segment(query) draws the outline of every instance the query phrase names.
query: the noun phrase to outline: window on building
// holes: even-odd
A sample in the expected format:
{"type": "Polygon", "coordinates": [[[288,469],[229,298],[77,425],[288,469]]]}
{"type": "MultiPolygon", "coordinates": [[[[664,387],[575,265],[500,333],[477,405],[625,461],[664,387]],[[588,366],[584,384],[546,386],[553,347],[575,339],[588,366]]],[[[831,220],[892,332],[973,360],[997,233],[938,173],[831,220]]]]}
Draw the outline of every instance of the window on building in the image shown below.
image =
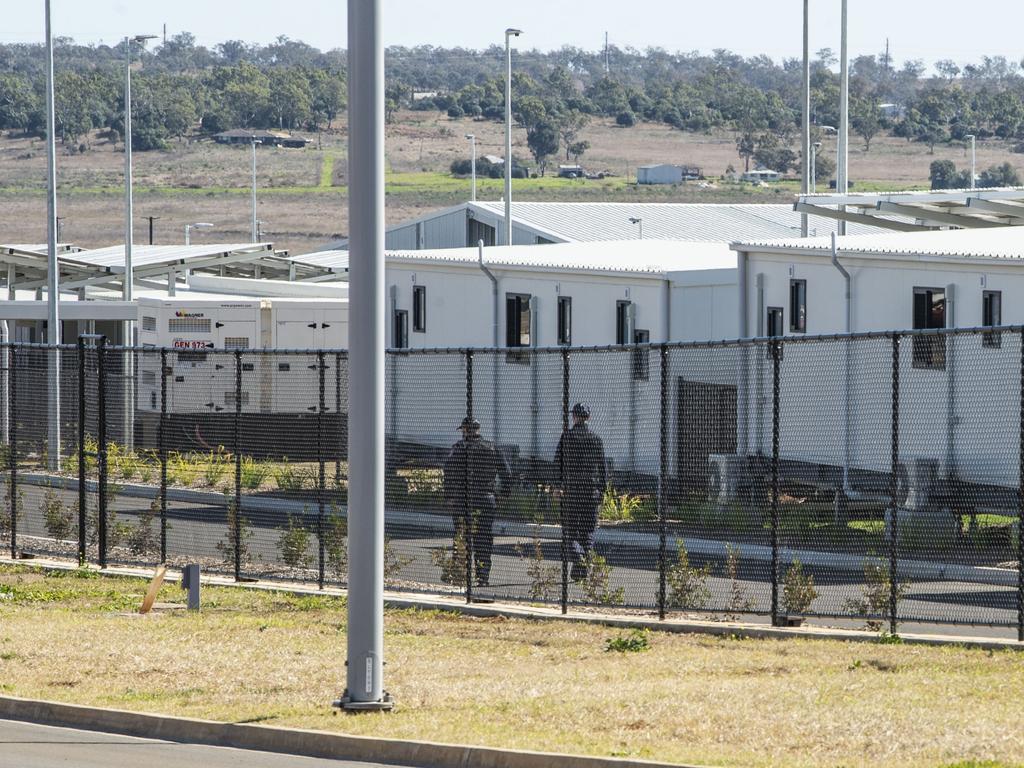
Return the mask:
{"type": "Polygon", "coordinates": [[[395,310],[393,316],[393,329],[392,346],[396,349],[405,349],[409,347],[408,338],[408,310],[395,310]]]}
{"type": "MultiPolygon", "coordinates": [[[[940,329],[946,327],[946,305],[944,289],[926,288],[914,288],[913,296],[913,329],[918,330],[940,329]]],[[[913,367],[918,368],[941,370],[945,368],[946,346],[945,336],[937,335],[913,336],[912,345],[913,367]]]]}
{"type": "Polygon", "coordinates": [[[784,328],[783,324],[784,312],[783,308],[779,307],[769,307],[767,311],[767,322],[766,331],[768,337],[780,337],[784,335],[784,328]]]}
{"type": "Polygon", "coordinates": [[[616,345],[625,345],[632,342],[629,332],[630,322],[630,316],[632,303],[628,300],[619,300],[616,304],[616,345]]]}
{"type": "Polygon", "coordinates": [[[559,345],[566,346],[571,346],[572,342],[572,298],[563,296],[558,298],[557,336],[559,345]]]}
{"type": "MultiPolygon", "coordinates": [[[[997,327],[1002,325],[1001,306],[1001,291],[983,291],[983,312],[982,325],[986,327],[997,327]]],[[[997,348],[1001,346],[1001,335],[997,332],[983,333],[982,342],[984,347],[997,348]]]]}
{"type": "Polygon", "coordinates": [[[482,239],[484,246],[494,246],[496,243],[496,228],[474,219],[469,219],[467,227],[467,247],[476,247],[482,239]]]}
{"type": "Polygon", "coordinates": [[[807,287],[806,280],[794,280],[790,280],[790,331],[796,333],[805,333],[807,329],[807,287]]]}
{"type": "Polygon", "coordinates": [[[426,331],[426,287],[421,285],[417,285],[413,287],[413,331],[422,333],[426,331]]]}
{"type": "Polygon", "coordinates": [[[511,348],[531,346],[531,325],[530,294],[513,294],[506,294],[506,346],[511,348]]]}
{"type": "MultiPolygon", "coordinates": [[[[649,347],[637,347],[633,352],[633,376],[634,380],[645,380],[649,380],[650,356],[651,352],[649,347]]],[[[633,340],[635,344],[640,345],[648,344],[650,341],[650,334],[648,330],[638,329],[634,331],[634,336],[633,340]]]]}

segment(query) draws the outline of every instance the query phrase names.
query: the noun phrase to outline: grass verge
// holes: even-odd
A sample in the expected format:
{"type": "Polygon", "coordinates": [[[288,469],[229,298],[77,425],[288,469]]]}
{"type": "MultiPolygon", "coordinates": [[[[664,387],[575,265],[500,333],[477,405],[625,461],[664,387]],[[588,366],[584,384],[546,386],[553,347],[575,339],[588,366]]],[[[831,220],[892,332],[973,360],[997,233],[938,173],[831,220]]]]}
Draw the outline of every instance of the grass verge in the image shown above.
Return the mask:
{"type": "MultiPolygon", "coordinates": [[[[60,576],[22,567],[0,567],[0,691],[11,695],[236,722],[245,721],[379,736],[731,766],[876,766],[1017,765],[1024,748],[1024,729],[1015,706],[1024,694],[1024,654],[884,644],[870,645],[804,640],[772,641],[652,634],[643,653],[609,653],[621,631],[601,627],[495,618],[483,619],[438,612],[388,611],[387,620],[388,685],[399,705],[392,715],[337,715],[328,704],[342,689],[346,623],[343,599],[220,588],[205,589],[203,613],[165,610],[144,618],[131,613],[146,588],[142,581],[73,573],[60,576]]],[[[177,587],[165,586],[160,601],[180,602],[177,587]]]]}

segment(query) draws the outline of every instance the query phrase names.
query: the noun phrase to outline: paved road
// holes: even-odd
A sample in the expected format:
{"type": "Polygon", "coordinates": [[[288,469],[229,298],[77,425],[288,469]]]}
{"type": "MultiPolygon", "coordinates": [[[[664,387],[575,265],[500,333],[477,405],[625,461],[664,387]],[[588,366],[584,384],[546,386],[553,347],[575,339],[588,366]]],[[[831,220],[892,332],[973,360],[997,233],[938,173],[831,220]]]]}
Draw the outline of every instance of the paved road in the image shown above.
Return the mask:
{"type": "Polygon", "coordinates": [[[308,758],[262,752],[168,742],[4,720],[0,720],[0,768],[137,768],[146,764],[163,768],[285,768],[386,768],[378,764],[308,758]]]}

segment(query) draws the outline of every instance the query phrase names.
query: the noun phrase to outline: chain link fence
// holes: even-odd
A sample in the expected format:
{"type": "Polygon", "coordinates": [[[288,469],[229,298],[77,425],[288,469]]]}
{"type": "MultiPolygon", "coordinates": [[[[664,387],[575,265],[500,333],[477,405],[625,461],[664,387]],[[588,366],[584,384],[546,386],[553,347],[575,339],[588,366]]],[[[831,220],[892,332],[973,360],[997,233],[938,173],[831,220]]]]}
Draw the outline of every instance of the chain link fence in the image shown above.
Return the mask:
{"type": "MultiPolygon", "coordinates": [[[[385,582],[394,589],[538,603],[724,617],[763,614],[779,626],[809,618],[854,619],[894,631],[900,621],[1024,628],[1024,570],[1019,533],[1024,512],[1024,348],[1020,327],[601,348],[390,351],[386,363],[386,449],[385,582]]],[[[192,564],[239,579],[273,579],[343,586],[347,579],[347,353],[343,351],[115,348],[100,337],[86,337],[61,349],[9,343],[0,351],[4,488],[0,540],[13,556],[53,556],[107,564],[192,564]],[[60,364],[60,418],[50,419],[46,387],[60,364]]]]}

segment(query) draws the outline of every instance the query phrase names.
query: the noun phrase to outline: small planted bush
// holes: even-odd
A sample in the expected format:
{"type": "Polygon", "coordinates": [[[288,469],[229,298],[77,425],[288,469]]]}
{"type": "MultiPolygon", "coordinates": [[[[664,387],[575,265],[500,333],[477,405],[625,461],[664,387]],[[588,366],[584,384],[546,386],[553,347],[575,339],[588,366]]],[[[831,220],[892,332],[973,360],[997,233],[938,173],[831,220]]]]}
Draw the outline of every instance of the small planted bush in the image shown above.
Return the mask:
{"type": "Polygon", "coordinates": [[[643,652],[649,650],[650,646],[649,638],[650,630],[633,628],[628,632],[607,640],[605,648],[606,652],[631,653],[643,652]]]}
{"type": "Polygon", "coordinates": [[[269,474],[269,470],[267,466],[251,457],[245,456],[241,458],[240,473],[241,487],[246,490],[258,490],[265,482],[269,474]]]}
{"type": "Polygon", "coordinates": [[[699,610],[705,608],[711,596],[708,581],[711,571],[710,563],[698,568],[691,565],[686,548],[680,540],[677,557],[677,562],[668,568],[666,578],[668,589],[667,603],[670,608],[699,610]]]}
{"type": "Polygon", "coordinates": [[[75,525],[75,519],[72,515],[72,511],[65,507],[58,492],[51,488],[46,491],[40,504],[40,512],[43,518],[45,528],[50,537],[57,540],[66,540],[70,538],[75,525]]]}
{"type": "Polygon", "coordinates": [[[312,560],[309,554],[310,533],[303,525],[301,521],[289,515],[288,526],[281,533],[278,544],[283,562],[291,568],[307,568],[312,560]]]}
{"type": "Polygon", "coordinates": [[[809,610],[812,603],[818,595],[812,575],[804,573],[799,559],[794,559],[791,565],[787,570],[784,579],[782,602],[783,607],[787,614],[804,614],[809,610]]]}
{"type": "Polygon", "coordinates": [[[586,560],[585,564],[587,575],[581,584],[584,594],[588,601],[600,605],[614,606],[624,604],[624,588],[620,587],[613,589],[609,588],[611,568],[604,557],[593,551],[586,560]]]}

